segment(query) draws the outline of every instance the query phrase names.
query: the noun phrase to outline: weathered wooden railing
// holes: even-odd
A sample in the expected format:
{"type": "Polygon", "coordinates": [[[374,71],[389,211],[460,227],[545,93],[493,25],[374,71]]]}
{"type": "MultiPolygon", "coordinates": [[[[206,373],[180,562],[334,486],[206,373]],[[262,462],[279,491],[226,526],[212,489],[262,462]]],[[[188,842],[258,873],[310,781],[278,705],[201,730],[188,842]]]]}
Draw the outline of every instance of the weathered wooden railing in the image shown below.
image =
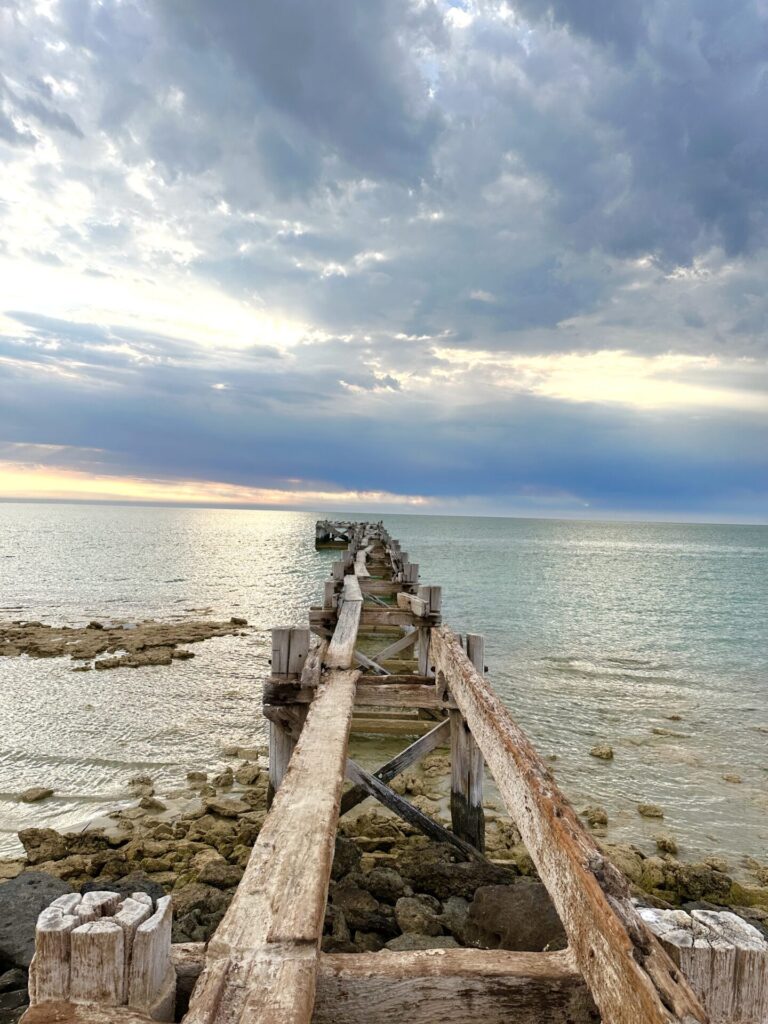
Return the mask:
{"type": "MultiPolygon", "coordinates": [[[[627,885],[580,823],[527,738],[485,680],[483,637],[469,634],[465,642],[440,622],[441,588],[418,586],[419,569],[380,524],[332,524],[318,523],[318,546],[336,546],[342,534],[349,542],[324,589],[323,605],[310,611],[310,627],[273,630],[272,673],[264,688],[264,713],[269,721],[271,808],[229,910],[207,947],[189,946],[171,950],[171,958],[187,987],[199,973],[184,1021],[193,1024],[385,1024],[405,1017],[414,1024],[450,1018],[453,1024],[595,1024],[764,1024],[768,1019],[768,946],[753,928],[731,915],[713,915],[716,921],[640,913],[631,901],[627,885]],[[337,819],[369,795],[437,841],[450,843],[463,858],[484,857],[482,790],[486,763],[560,916],[570,944],[564,952],[522,953],[469,949],[325,955],[320,950],[337,819]],[[451,831],[427,816],[388,787],[390,781],[433,749],[451,744],[451,831]],[[393,732],[395,726],[421,736],[375,772],[367,771],[347,756],[350,730],[393,732]],[[377,654],[363,654],[358,647],[365,636],[385,641],[377,654]],[[375,716],[395,708],[421,717],[391,720],[375,716]],[[315,647],[310,647],[310,629],[319,637],[315,647]]],[[[30,1011],[29,1024],[58,1021],[148,1021],[127,1008],[42,1002],[30,1011]]]]}

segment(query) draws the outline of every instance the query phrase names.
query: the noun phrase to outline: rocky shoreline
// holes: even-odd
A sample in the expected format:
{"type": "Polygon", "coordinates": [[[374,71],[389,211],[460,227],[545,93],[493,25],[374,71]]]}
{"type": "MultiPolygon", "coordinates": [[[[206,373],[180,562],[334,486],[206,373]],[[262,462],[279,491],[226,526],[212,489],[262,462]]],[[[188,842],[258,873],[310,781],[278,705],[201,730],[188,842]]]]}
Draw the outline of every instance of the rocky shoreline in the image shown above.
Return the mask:
{"type": "Polygon", "coordinates": [[[234,616],[227,622],[203,620],[168,622],[146,620],[136,623],[103,623],[93,620],[85,626],[54,626],[37,621],[16,620],[11,622],[0,622],[0,657],[17,657],[24,655],[34,658],[45,658],[67,656],[78,663],[72,671],[83,671],[163,665],[168,666],[175,660],[187,660],[195,657],[193,652],[178,648],[180,644],[196,643],[217,636],[240,635],[240,630],[248,624],[246,619],[234,616]]]}
{"type": "MultiPolygon", "coordinates": [[[[17,1021],[24,1009],[27,970],[34,947],[34,924],[39,910],[65,891],[111,888],[127,893],[144,890],[156,898],[169,892],[174,900],[174,942],[206,941],[214,933],[230,902],[266,816],[267,780],[264,750],[231,751],[241,757],[212,779],[205,772],[189,772],[185,788],[158,797],[149,776],[138,776],[130,783],[137,802],[72,834],[45,828],[28,828],[19,833],[26,857],[0,862],[0,1024],[17,1021]]],[[[565,935],[514,824],[491,804],[487,810],[487,861],[461,861],[452,847],[436,844],[385,811],[365,805],[340,820],[323,940],[324,951],[348,953],[458,946],[513,949],[556,949],[565,946],[565,935]]],[[[604,852],[625,875],[639,900],[652,906],[730,908],[768,935],[768,867],[752,864],[755,885],[734,880],[716,857],[700,863],[683,863],[659,842],[659,853],[650,857],[629,844],[604,844],[604,852]]],[[[396,787],[426,811],[439,817],[449,764],[443,753],[437,752],[396,780],[396,787]]],[[[595,807],[584,813],[598,836],[602,819],[595,807]]]]}

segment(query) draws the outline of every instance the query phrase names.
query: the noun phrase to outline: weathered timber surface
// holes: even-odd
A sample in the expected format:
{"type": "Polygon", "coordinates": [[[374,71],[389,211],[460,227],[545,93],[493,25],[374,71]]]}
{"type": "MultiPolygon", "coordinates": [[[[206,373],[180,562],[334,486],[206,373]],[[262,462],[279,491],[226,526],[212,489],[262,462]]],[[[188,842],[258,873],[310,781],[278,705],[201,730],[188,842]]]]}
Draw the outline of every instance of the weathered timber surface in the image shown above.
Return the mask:
{"type": "Polygon", "coordinates": [[[642,907],[640,914],[686,977],[706,1008],[713,1024],[764,1024],[768,1019],[768,943],[755,928],[733,913],[695,910],[689,914],[681,910],[660,910],[642,907]]]}
{"type": "Polygon", "coordinates": [[[434,628],[430,653],[438,675],[438,688],[446,684],[483,753],[501,794],[559,914],[578,965],[607,1024],[660,1024],[705,1022],[708,1018],[692,989],[643,922],[631,902],[626,881],[599,850],[559,790],[528,739],[480,673],[467,658],[455,633],[444,627],[434,628]]]}
{"type": "MultiPolygon", "coordinates": [[[[378,683],[362,682],[358,685],[356,697],[356,707],[420,707],[438,710],[447,706],[435,693],[433,682],[387,682],[378,683]]],[[[278,705],[307,704],[315,698],[316,689],[271,681],[264,686],[264,699],[267,704],[278,705]]]]}
{"type": "Polygon", "coordinates": [[[76,1004],[60,1001],[52,1001],[31,1006],[22,1016],[20,1024],[154,1024],[146,1015],[124,1006],[101,1006],[94,1004],[76,1004]]]}
{"type": "MultiPolygon", "coordinates": [[[[446,719],[383,765],[373,775],[385,783],[390,781],[433,750],[447,742],[449,737],[449,723],[446,719]]],[[[349,789],[342,797],[340,814],[344,814],[356,806],[370,795],[368,788],[358,785],[349,789]]]]}
{"type": "Polygon", "coordinates": [[[363,606],[362,595],[355,576],[347,576],[344,580],[344,587],[336,626],[325,656],[325,662],[328,667],[348,668],[352,666],[356,639],[363,606]]]}
{"type": "Polygon", "coordinates": [[[595,1024],[600,1020],[584,981],[567,952],[529,953],[467,949],[438,949],[422,951],[324,955],[321,959],[313,1024],[392,1024],[403,1020],[411,1024],[434,1024],[445,1020],[455,1024],[595,1024]]]}
{"type": "Polygon", "coordinates": [[[222,922],[208,946],[206,965],[193,993],[185,1024],[268,1024],[307,1024],[312,1012],[319,945],[333,855],[336,824],[345,769],[348,739],[358,671],[331,671],[324,676],[284,778],[252,852],[245,874],[222,922]]]}
{"type": "MultiPolygon", "coordinates": [[[[452,831],[482,851],[485,847],[485,823],[483,805],[484,760],[482,754],[463,717],[459,712],[451,711],[451,794],[450,798],[452,831]]],[[[468,633],[466,640],[467,656],[480,674],[484,674],[484,636],[468,633]]]]}

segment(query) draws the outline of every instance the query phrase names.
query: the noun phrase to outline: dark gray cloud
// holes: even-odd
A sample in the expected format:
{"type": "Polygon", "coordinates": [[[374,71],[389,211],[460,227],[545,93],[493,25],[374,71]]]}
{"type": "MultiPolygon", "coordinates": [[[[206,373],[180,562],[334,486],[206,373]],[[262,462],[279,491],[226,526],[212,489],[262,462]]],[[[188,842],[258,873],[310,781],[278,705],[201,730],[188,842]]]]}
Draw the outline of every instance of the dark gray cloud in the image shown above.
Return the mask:
{"type": "Polygon", "coordinates": [[[22,263],[39,287],[7,301],[0,343],[0,439],[105,448],[121,471],[183,474],[245,483],[287,476],[442,495],[561,491],[617,506],[705,507],[718,493],[765,493],[765,419],[758,414],[768,358],[768,236],[767,9],[755,0],[665,3],[660,0],[478,0],[384,0],[374,3],[227,0],[60,0],[42,9],[18,1],[0,4],[0,160],[0,254],[10,278],[22,263]],[[712,392],[697,409],[681,390],[679,403],[614,402],[612,377],[590,402],[538,386],[550,369],[513,360],[601,350],[622,350],[636,357],[684,356],[683,368],[651,379],[712,392]],[[259,317],[297,324],[286,347],[259,317]],[[740,430],[734,391],[745,395],[749,431],[740,430]],[[405,450],[417,422],[419,450],[405,450]],[[201,310],[212,319],[196,332],[201,310]]]}

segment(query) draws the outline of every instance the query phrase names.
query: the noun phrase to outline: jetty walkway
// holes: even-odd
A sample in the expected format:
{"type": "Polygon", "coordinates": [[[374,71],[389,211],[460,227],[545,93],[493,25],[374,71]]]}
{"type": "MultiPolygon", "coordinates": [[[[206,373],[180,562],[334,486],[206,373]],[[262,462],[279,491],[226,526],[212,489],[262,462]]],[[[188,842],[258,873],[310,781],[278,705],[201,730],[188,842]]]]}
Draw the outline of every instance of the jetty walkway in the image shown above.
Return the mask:
{"type": "Polygon", "coordinates": [[[118,905],[94,913],[94,895],[85,911],[73,905],[42,914],[25,1024],[172,1021],[174,980],[193,988],[184,1024],[473,1024],[760,1024],[768,1021],[768,946],[757,932],[734,914],[640,909],[632,900],[626,881],[585,830],[526,736],[497,697],[485,674],[483,636],[459,636],[441,621],[441,587],[419,583],[419,569],[380,523],[317,523],[316,545],[340,549],[319,605],[309,610],[309,626],[273,629],[271,674],[263,689],[263,709],[269,724],[270,809],[229,909],[209,944],[170,945],[169,899],[156,908],[118,905]],[[321,943],[338,818],[370,796],[435,841],[452,845],[458,858],[484,858],[483,776],[487,767],[564,925],[569,948],[555,952],[518,952],[464,948],[349,954],[322,954],[321,943]],[[450,830],[396,793],[388,783],[435,748],[449,746],[451,766],[450,830]],[[411,744],[373,773],[349,758],[348,743],[352,731],[408,736],[411,744]]]}

